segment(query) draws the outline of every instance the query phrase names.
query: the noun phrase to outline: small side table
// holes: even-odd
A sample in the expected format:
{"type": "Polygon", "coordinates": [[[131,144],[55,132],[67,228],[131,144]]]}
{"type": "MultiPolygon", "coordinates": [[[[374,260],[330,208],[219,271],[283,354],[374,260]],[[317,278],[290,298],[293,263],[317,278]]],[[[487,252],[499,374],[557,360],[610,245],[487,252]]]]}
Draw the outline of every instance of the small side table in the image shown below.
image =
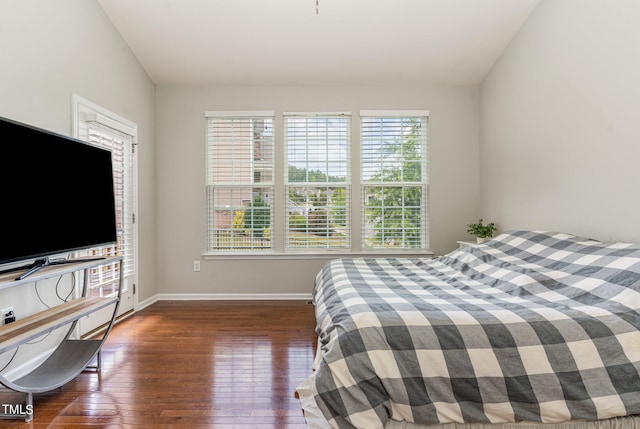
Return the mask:
{"type": "Polygon", "coordinates": [[[477,241],[466,241],[462,240],[456,242],[460,248],[467,246],[473,246],[478,244],[477,241]]]}

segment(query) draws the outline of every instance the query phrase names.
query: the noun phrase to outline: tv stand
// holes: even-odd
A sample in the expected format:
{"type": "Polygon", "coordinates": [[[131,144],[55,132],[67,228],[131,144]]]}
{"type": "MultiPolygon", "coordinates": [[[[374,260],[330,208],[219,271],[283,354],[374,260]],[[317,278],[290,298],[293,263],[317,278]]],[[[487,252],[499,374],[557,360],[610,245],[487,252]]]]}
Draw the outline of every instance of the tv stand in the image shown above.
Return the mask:
{"type": "MultiPolygon", "coordinates": [[[[15,380],[9,380],[0,373],[0,384],[14,391],[26,393],[26,406],[22,410],[33,411],[33,393],[39,393],[53,390],[71,381],[83,371],[89,369],[101,370],[101,349],[115,322],[121,297],[122,285],[122,256],[89,260],[84,259],[57,261],[41,266],[26,279],[16,279],[6,273],[0,273],[0,290],[28,284],[38,281],[82,270],[84,275],[81,297],[64,302],[59,305],[20,319],[12,323],[0,327],[0,354],[20,346],[57,329],[68,326],[66,333],[59,345],[47,359],[29,373],[15,380]],[[118,263],[120,274],[117,294],[109,297],[90,297],[88,291],[89,270],[112,263],[118,263]],[[113,312],[101,339],[72,339],[77,321],[85,316],[113,305],[113,312]],[[90,365],[95,358],[96,364],[90,365]]],[[[0,418],[19,418],[31,421],[33,414],[29,413],[15,414],[3,414],[0,409],[0,418]]]]}
{"type": "Polygon", "coordinates": [[[48,257],[36,259],[33,263],[8,269],[0,271],[0,275],[13,272],[28,270],[14,279],[17,280],[22,280],[45,267],[54,265],[71,264],[82,262],[101,260],[105,259],[105,257],[77,258],[79,259],[64,259],[51,261],[48,257]]]}

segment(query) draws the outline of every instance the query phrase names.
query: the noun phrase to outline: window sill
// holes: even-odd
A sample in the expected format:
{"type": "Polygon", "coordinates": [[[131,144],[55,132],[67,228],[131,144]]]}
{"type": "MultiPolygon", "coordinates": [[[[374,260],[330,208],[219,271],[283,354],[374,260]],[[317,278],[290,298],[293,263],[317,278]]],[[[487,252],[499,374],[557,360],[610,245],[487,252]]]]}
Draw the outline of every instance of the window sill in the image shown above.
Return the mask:
{"type": "Polygon", "coordinates": [[[417,251],[387,251],[379,250],[371,251],[349,252],[340,251],[319,253],[315,252],[278,253],[274,252],[254,253],[247,252],[221,253],[204,253],[202,256],[204,260],[231,260],[235,259],[242,260],[250,259],[263,260],[299,260],[322,259],[328,260],[340,258],[383,257],[430,258],[434,256],[432,251],[424,249],[417,251]]]}

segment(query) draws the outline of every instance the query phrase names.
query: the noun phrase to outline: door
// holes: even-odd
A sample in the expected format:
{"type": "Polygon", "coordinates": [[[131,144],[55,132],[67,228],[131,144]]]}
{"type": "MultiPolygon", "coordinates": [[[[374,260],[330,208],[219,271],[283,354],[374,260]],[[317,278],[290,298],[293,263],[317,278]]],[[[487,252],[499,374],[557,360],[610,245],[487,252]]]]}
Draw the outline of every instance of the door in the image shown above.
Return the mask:
{"type": "MultiPolygon", "coordinates": [[[[136,254],[137,244],[137,230],[135,222],[135,208],[137,184],[136,169],[136,141],[137,127],[129,122],[81,99],[76,114],[79,138],[99,147],[110,150],[112,154],[116,211],[117,244],[81,252],[78,256],[112,256],[117,255],[123,257],[122,267],[117,264],[107,265],[90,270],[89,274],[87,295],[105,297],[116,294],[118,289],[119,269],[123,270],[122,298],[118,310],[119,316],[135,309],[136,254]]],[[[108,323],[113,313],[111,306],[79,320],[79,334],[84,335],[108,323]]]]}

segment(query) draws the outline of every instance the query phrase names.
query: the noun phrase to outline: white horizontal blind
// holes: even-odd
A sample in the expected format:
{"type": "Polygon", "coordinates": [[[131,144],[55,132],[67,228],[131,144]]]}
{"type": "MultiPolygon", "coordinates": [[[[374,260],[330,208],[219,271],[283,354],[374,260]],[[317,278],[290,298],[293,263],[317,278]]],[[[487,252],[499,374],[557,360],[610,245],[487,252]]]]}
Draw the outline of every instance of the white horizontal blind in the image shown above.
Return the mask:
{"type": "Polygon", "coordinates": [[[312,250],[349,249],[351,232],[349,219],[351,194],[350,141],[351,118],[349,113],[324,113],[308,114],[284,113],[285,160],[285,202],[287,214],[285,220],[285,250],[297,250],[308,249],[312,250]]]}
{"type": "MultiPolygon", "coordinates": [[[[94,122],[87,122],[88,139],[91,144],[111,151],[112,155],[116,211],[117,243],[113,246],[105,246],[97,249],[93,249],[88,253],[107,257],[118,255],[123,256],[123,276],[133,275],[134,265],[133,204],[133,180],[132,137],[94,122]]],[[[119,264],[113,264],[92,269],[90,273],[90,291],[93,296],[107,296],[117,292],[119,276],[119,264]]]]}
{"type": "Polygon", "coordinates": [[[207,173],[206,180],[208,200],[208,251],[214,252],[261,251],[268,251],[272,250],[271,229],[273,222],[274,187],[273,162],[273,113],[257,112],[207,112],[207,152],[206,157],[207,173]]]}
{"type": "Polygon", "coordinates": [[[361,112],[362,230],[363,248],[368,249],[376,248],[411,249],[428,247],[427,224],[428,184],[427,130],[427,112],[419,116],[406,116],[406,111],[396,115],[386,112],[361,112]]]}

